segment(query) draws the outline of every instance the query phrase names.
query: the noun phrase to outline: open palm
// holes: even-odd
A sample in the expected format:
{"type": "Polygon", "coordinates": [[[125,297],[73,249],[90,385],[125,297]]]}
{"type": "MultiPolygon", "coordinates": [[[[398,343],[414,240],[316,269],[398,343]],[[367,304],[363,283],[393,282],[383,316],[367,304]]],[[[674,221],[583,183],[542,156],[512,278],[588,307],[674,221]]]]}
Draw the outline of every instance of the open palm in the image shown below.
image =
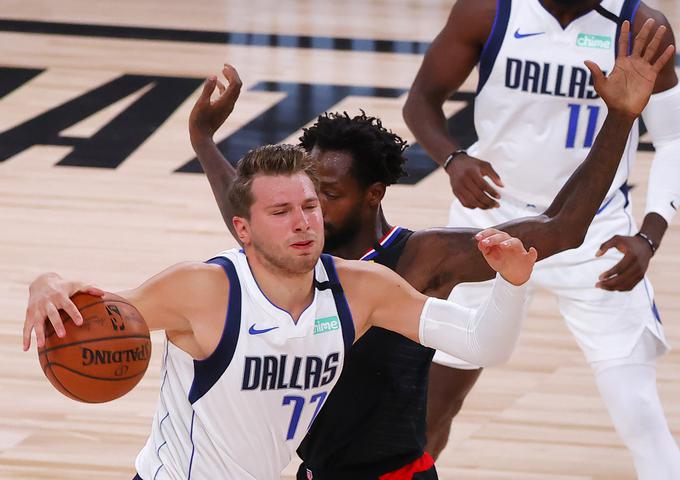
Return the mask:
{"type": "Polygon", "coordinates": [[[653,91],[657,76],[664,66],[673,57],[674,47],[670,44],[657,59],[652,63],[667,28],[663,26],[658,27],[651,40],[648,41],[655,24],[654,20],[648,19],[643,26],[634,41],[633,48],[629,56],[629,41],[630,23],[625,21],[621,29],[618,46],[618,53],[613,71],[606,77],[598,66],[594,62],[586,61],[586,65],[593,74],[595,91],[602,97],[610,111],[616,111],[634,117],[640,116],[653,91]]]}

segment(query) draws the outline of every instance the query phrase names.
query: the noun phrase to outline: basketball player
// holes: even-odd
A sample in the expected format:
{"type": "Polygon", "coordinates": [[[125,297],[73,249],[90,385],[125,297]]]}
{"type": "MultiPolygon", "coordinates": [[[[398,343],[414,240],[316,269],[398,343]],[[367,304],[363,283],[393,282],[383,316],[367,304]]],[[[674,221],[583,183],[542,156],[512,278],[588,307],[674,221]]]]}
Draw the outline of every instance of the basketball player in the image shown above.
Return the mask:
{"type": "MultiPolygon", "coordinates": [[[[321,192],[326,228],[326,252],[346,258],[371,260],[393,269],[424,294],[446,297],[455,283],[493,278],[482,257],[475,253],[473,238],[475,229],[434,229],[416,232],[388,225],[379,206],[386,186],[395,182],[403,173],[405,141],[383,128],[377,119],[363,115],[352,118],[338,114],[321,116],[315,125],[305,131],[300,143],[316,159],[321,178],[321,192]]],[[[351,478],[355,479],[406,478],[428,479],[437,478],[432,459],[423,452],[425,441],[425,396],[428,370],[433,351],[383,329],[373,327],[349,351],[341,377],[298,452],[304,461],[298,473],[298,479],[351,478]]],[[[583,165],[574,175],[545,214],[509,223],[503,227],[528,244],[535,245],[541,258],[577,246],[611,182],[628,134],[627,130],[614,129],[603,133],[583,165]]],[[[190,128],[192,144],[207,174],[226,222],[235,214],[225,195],[235,173],[211,138],[233,110],[242,83],[233,67],[225,66],[224,73],[229,82],[226,88],[211,76],[191,113],[190,128]],[[213,103],[209,99],[217,83],[221,95],[213,103]]]]}
{"type": "MultiPolygon", "coordinates": [[[[630,20],[636,34],[651,17],[667,27],[662,44],[673,44],[673,34],[663,14],[635,0],[459,0],[452,8],[448,21],[427,52],[404,107],[404,118],[420,143],[448,173],[455,198],[450,211],[449,226],[472,225],[480,228],[533,214],[544,208],[591,147],[605,112],[605,104],[592,88],[593,79],[581,65],[584,58],[592,58],[607,71],[613,70],[617,39],[623,20],[630,20]],[[477,64],[479,73],[475,110],[475,126],[480,140],[466,151],[447,135],[441,104],[459,87],[477,64]]],[[[668,349],[649,282],[644,275],[680,200],[680,92],[673,64],[669,62],[658,76],[652,97],[642,116],[657,149],[649,180],[646,216],[639,231],[633,223],[627,181],[638,142],[638,130],[634,127],[612,185],[581,247],[542,263],[531,283],[558,294],[560,310],[595,374],[597,385],[619,435],[632,454],[638,476],[643,479],[680,479],[680,453],[667,425],[655,386],[655,358],[668,349]]],[[[475,368],[438,353],[431,374],[428,447],[436,456],[446,444],[455,403],[446,400],[460,397],[458,368],[475,368]]],[[[475,305],[485,285],[461,285],[451,294],[469,305],[475,305]]]]}
{"type": "MultiPolygon", "coordinates": [[[[149,440],[137,458],[136,467],[141,479],[278,479],[341,372],[346,350],[372,326],[390,329],[428,347],[443,349],[475,363],[494,364],[507,360],[517,340],[526,292],[522,285],[528,280],[538,253],[533,247],[526,251],[520,241],[494,229],[480,233],[477,238],[484,257],[500,273],[488,302],[478,310],[464,309],[451,302],[423,296],[392,271],[380,265],[321,256],[324,240],[323,220],[316,188],[316,177],[310,157],[300,146],[264,146],[248,153],[241,162],[229,196],[236,213],[232,222],[243,248],[226,251],[206,263],[185,263],[173,266],[121,295],[139,310],[151,330],[164,330],[167,338],[160,397],[149,440]]],[[[55,274],[45,274],[32,283],[24,331],[24,345],[27,350],[33,329],[39,346],[44,346],[45,322],[48,317],[59,336],[65,331],[57,312],[80,287],[73,282],[64,282],[55,274]]],[[[83,324],[77,314],[73,322],[83,324]]]]}

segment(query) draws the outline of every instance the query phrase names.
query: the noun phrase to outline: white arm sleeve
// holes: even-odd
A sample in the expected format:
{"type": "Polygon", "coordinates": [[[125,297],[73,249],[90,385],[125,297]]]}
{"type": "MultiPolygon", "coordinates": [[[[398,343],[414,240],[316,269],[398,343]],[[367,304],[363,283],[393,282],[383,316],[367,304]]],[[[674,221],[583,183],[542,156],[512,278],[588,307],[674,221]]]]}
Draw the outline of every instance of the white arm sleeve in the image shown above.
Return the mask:
{"type": "Polygon", "coordinates": [[[444,352],[478,366],[489,366],[503,363],[509,359],[519,336],[521,322],[525,312],[527,283],[519,287],[511,284],[497,274],[491,294],[477,310],[463,307],[452,302],[433,298],[428,299],[421,314],[419,329],[419,336],[421,344],[444,352]]]}
{"type": "Polygon", "coordinates": [[[651,96],[649,102],[642,115],[653,142],[656,151],[649,175],[646,209],[645,214],[652,212],[657,213],[663,217],[669,225],[677,209],[680,205],[680,84],[670,89],[651,96]]]}

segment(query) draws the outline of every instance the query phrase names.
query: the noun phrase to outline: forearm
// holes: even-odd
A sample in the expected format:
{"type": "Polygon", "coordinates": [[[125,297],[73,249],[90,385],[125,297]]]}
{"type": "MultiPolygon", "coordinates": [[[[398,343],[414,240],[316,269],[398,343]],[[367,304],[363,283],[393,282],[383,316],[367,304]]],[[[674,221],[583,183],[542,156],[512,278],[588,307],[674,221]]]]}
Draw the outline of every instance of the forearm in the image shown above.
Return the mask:
{"type": "Polygon", "coordinates": [[[581,244],[589,226],[611,185],[623,154],[634,119],[628,116],[609,112],[597,137],[585,160],[569,178],[545,213],[549,220],[545,223],[543,232],[538,232],[535,245],[541,257],[548,256],[563,250],[576,247],[581,244]],[[559,236],[554,234],[559,231],[559,236]]]}
{"type": "Polygon", "coordinates": [[[518,287],[507,282],[501,276],[497,275],[491,294],[481,307],[475,310],[465,308],[451,302],[432,298],[428,299],[421,315],[419,330],[420,341],[423,345],[440,350],[476,365],[484,366],[497,365],[508,360],[518,339],[526,301],[526,284],[518,287]]]}
{"type": "Polygon", "coordinates": [[[224,222],[233,236],[238,239],[233,226],[232,219],[235,214],[233,207],[229,201],[227,193],[236,175],[236,170],[221,153],[212,139],[208,138],[197,140],[192,138],[192,145],[202,167],[207,177],[224,222]]]}
{"type": "Polygon", "coordinates": [[[406,123],[415,137],[435,162],[442,165],[449,154],[461,147],[450,136],[447,129],[446,118],[442,108],[445,97],[440,100],[431,98],[416,89],[411,89],[403,110],[403,115],[406,123]]]}

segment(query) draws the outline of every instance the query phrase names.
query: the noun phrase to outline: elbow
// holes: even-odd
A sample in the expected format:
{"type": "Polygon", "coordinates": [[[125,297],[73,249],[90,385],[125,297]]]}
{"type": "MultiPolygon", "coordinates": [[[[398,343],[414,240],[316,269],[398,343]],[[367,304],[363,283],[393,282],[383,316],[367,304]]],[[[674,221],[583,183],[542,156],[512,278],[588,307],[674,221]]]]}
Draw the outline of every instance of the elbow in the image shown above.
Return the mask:
{"type": "Polygon", "coordinates": [[[478,361],[474,363],[480,367],[490,367],[503,365],[509,361],[514,350],[514,344],[508,348],[485,349],[485,352],[480,352],[478,361]]]}
{"type": "Polygon", "coordinates": [[[587,233],[588,227],[584,227],[580,229],[568,229],[568,231],[563,233],[561,251],[573,249],[580,247],[584,242],[587,233]]]}
{"type": "Polygon", "coordinates": [[[413,90],[411,90],[408,95],[403,107],[402,108],[402,115],[405,122],[409,128],[412,128],[412,122],[414,115],[414,107],[413,90]]]}

